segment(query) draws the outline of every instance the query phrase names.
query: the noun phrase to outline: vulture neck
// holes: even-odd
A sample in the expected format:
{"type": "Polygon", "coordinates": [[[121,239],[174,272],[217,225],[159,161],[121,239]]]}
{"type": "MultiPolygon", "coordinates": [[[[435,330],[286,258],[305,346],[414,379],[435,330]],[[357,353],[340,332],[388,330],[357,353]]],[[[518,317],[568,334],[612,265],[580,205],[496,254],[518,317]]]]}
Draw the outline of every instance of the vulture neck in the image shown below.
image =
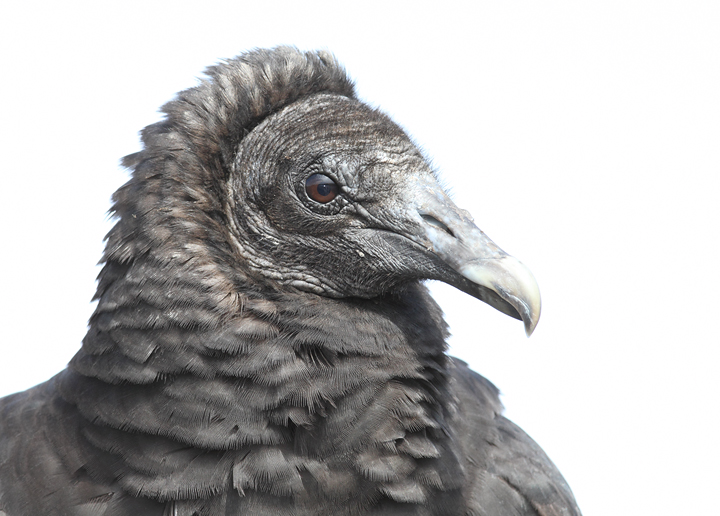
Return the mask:
{"type": "Polygon", "coordinates": [[[445,324],[440,310],[421,284],[411,284],[401,292],[374,299],[332,299],[297,291],[275,291],[265,295],[245,276],[241,290],[232,295],[218,291],[217,286],[183,274],[169,276],[158,272],[165,264],[146,261],[125,266],[108,262],[99,286],[99,302],[82,348],[69,365],[74,387],[65,389],[65,399],[76,405],[88,419],[119,430],[158,435],[205,450],[227,450],[259,445],[290,445],[301,453],[316,456],[336,453],[340,449],[358,449],[373,441],[401,438],[408,431],[442,430],[445,413],[438,401],[446,395],[445,324]],[[390,421],[393,428],[376,428],[379,420],[390,421]]]}
{"type": "Polygon", "coordinates": [[[168,262],[122,264],[107,262],[99,283],[98,305],[82,347],[58,382],[60,395],[83,416],[72,434],[80,436],[82,463],[91,476],[119,486],[125,491],[161,502],[172,499],[241,499],[253,505],[278,494],[314,513],[360,512],[383,498],[400,504],[423,503],[443,492],[452,503],[464,472],[451,448],[453,414],[456,409],[444,352],[446,329],[440,310],[420,283],[408,285],[404,291],[374,299],[332,299],[295,291],[266,291],[249,281],[218,281],[218,269],[207,266],[174,275],[161,274],[168,262]],[[239,286],[231,296],[217,287],[239,286]]]}
{"type": "Polygon", "coordinates": [[[401,293],[374,299],[331,299],[295,291],[258,295],[259,290],[246,289],[232,299],[237,309],[231,314],[218,312],[218,300],[229,303],[228,296],[178,281],[167,281],[161,291],[151,288],[157,277],[138,264],[114,272],[106,267],[105,276],[119,278],[105,285],[83,346],[60,379],[60,395],[81,413],[85,422],[74,433],[84,437],[87,470],[95,477],[119,484],[127,491],[161,501],[176,497],[215,496],[259,496],[277,492],[309,507],[324,499],[330,513],[348,504],[363,508],[386,496],[403,503],[424,503],[437,489],[452,493],[464,475],[453,453],[447,453],[454,403],[449,391],[444,350],[446,331],[440,310],[422,285],[412,284],[401,293]]]}

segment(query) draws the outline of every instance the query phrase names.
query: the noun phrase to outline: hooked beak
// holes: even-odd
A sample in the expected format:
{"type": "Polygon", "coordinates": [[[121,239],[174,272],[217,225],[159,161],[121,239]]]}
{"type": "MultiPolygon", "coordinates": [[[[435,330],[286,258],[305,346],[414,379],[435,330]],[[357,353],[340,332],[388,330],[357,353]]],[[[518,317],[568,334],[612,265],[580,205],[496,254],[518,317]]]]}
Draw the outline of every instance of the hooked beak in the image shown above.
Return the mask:
{"type": "Polygon", "coordinates": [[[541,311],[541,299],[538,285],[530,270],[519,261],[503,251],[476,226],[468,212],[457,207],[436,183],[429,182],[416,185],[413,203],[421,220],[421,234],[417,235],[430,250],[461,277],[445,280],[461,290],[483,301],[506,314],[522,320],[528,337],[532,334],[539,320],[541,311]]]}

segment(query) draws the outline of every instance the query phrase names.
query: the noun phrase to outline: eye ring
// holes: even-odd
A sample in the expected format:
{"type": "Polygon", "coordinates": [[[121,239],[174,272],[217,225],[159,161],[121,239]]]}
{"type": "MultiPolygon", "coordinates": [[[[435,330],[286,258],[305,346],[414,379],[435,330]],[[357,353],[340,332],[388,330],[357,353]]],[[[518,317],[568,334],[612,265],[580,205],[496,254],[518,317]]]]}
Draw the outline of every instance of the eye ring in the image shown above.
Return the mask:
{"type": "Polygon", "coordinates": [[[335,199],[339,192],[339,187],[332,179],[325,175],[321,174],[313,174],[305,180],[305,191],[309,198],[318,203],[325,204],[335,199]]]}

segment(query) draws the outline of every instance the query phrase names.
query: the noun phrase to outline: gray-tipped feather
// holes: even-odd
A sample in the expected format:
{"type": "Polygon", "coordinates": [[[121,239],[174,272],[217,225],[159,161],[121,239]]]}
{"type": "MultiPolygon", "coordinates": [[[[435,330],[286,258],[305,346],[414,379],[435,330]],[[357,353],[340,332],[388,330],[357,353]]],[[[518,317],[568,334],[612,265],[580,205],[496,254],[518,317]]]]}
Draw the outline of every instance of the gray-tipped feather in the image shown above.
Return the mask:
{"type": "MultiPolygon", "coordinates": [[[[112,198],[117,223],[108,236],[96,297],[98,304],[82,346],[67,369],[42,385],[0,400],[0,516],[60,515],[117,516],[412,514],[579,515],[566,483],[536,444],[502,416],[496,388],[445,353],[446,327],[440,310],[420,282],[427,277],[446,281],[517,316],[514,308],[481,285],[474,287],[445,260],[462,241],[440,203],[430,215],[412,210],[412,182],[435,185],[434,173],[406,135],[389,118],[356,100],[351,82],[331,54],[282,48],[253,51],[209,69],[207,79],[163,107],[166,119],[143,130],[144,150],[124,159],[133,176],[112,198]],[[321,204],[304,192],[304,180],[311,174],[322,174],[337,184],[338,198],[321,204]],[[425,236],[444,230],[442,254],[425,236]]],[[[463,221],[468,232],[478,235],[475,225],[463,221]]]]}

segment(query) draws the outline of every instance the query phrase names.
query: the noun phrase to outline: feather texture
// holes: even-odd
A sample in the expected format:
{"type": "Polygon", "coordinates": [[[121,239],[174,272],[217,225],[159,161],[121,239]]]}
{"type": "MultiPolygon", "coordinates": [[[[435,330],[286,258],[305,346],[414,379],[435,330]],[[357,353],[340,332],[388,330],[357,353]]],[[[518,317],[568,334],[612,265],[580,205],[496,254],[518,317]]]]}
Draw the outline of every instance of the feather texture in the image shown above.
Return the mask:
{"type": "Polygon", "coordinates": [[[402,235],[410,234],[395,215],[400,201],[389,196],[415,178],[433,178],[422,155],[390,119],[357,101],[349,78],[331,55],[284,48],[253,51],[209,69],[207,79],[163,107],[166,119],[142,131],[144,150],[123,160],[133,177],[113,195],[116,224],[109,234],[88,334],[67,369],[42,385],[0,400],[0,515],[159,515],[486,514],[579,515],[568,486],[538,446],[502,415],[496,387],[445,353],[447,330],[440,310],[419,280],[451,274],[448,267],[402,235]],[[301,179],[318,170],[342,186],[339,200],[321,206],[304,197],[301,179]]]}

